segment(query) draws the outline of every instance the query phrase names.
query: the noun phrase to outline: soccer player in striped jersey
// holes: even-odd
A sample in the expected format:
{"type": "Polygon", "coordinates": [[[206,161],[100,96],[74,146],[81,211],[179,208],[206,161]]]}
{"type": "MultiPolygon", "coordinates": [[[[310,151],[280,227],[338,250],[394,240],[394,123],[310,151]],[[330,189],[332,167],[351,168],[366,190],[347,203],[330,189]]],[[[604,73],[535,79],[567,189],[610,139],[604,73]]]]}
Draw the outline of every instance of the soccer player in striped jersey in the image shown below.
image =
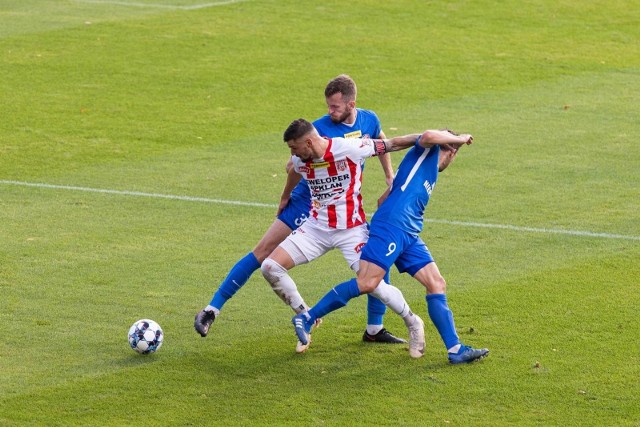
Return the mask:
{"type": "MultiPolygon", "coordinates": [[[[361,198],[362,164],[366,158],[409,147],[415,141],[416,135],[397,137],[388,140],[365,138],[358,139],[332,138],[322,138],[311,122],[299,119],[292,122],[284,133],[283,138],[290,148],[292,165],[289,176],[294,178],[288,180],[283,194],[290,192],[300,179],[304,179],[310,188],[312,204],[309,218],[296,230],[291,233],[262,263],[261,271],[278,296],[297,313],[307,312],[308,308],[288,272],[293,267],[310,262],[332,249],[340,249],[350,268],[358,272],[360,253],[368,238],[368,226],[361,198]]],[[[307,340],[298,342],[296,352],[305,352],[311,342],[307,340]]],[[[411,321],[418,325],[424,342],[423,327],[420,318],[411,314],[411,321]]],[[[391,286],[384,283],[382,287],[391,286]]]]}
{"type": "Polygon", "coordinates": [[[424,339],[421,343],[414,335],[418,329],[407,321],[411,315],[411,311],[399,290],[391,285],[383,286],[379,285],[385,274],[394,263],[401,273],[407,272],[425,286],[427,310],[445,345],[450,363],[467,363],[483,358],[490,352],[487,348],[475,349],[461,343],[456,332],[453,316],[446,299],[446,285],[427,247],[418,234],[422,231],[424,212],[436,183],[439,170],[443,169],[442,158],[444,154],[445,165],[451,162],[462,145],[472,143],[473,139],[469,134],[456,135],[447,131],[426,131],[415,139],[414,146],[405,156],[400,164],[388,196],[372,218],[369,239],[362,251],[357,278],[339,284],[330,291],[311,309],[293,317],[292,322],[299,341],[304,344],[309,342],[311,327],[316,319],[324,317],[329,313],[346,305],[349,300],[365,293],[372,293],[387,304],[392,310],[402,316],[409,329],[411,357],[418,358],[424,354],[424,339]]]}
{"type": "MultiPolygon", "coordinates": [[[[194,324],[196,331],[203,337],[207,336],[209,328],[224,306],[249,279],[265,259],[290,233],[301,225],[309,215],[311,194],[305,180],[301,180],[294,190],[281,200],[277,213],[277,217],[252,251],[238,261],[229,272],[216,291],[208,306],[196,314],[194,324]]],[[[325,98],[329,113],[314,121],[314,125],[321,135],[329,137],[360,138],[364,137],[385,138],[377,115],[372,111],[356,107],[357,88],[355,82],[348,75],[340,75],[330,81],[325,88],[325,98]]],[[[383,316],[387,307],[375,297],[368,297],[368,321],[362,341],[386,343],[405,343],[406,341],[393,335],[383,327],[383,316]]],[[[378,156],[388,185],[393,181],[393,171],[389,155],[378,156]]]]}

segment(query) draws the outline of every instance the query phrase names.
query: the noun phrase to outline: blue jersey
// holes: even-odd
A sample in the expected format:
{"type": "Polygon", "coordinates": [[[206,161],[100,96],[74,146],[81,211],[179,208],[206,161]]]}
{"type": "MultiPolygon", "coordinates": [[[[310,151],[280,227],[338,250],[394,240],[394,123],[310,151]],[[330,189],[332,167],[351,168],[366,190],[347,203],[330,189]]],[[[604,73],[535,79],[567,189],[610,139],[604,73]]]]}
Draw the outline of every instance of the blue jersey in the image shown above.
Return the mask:
{"type": "Polygon", "coordinates": [[[393,181],[391,192],[385,201],[375,213],[371,221],[372,229],[376,222],[383,222],[394,226],[415,235],[419,234],[423,227],[423,215],[431,194],[435,186],[438,175],[438,164],[440,148],[437,144],[429,149],[425,149],[417,143],[408,151],[399,166],[393,181]]]}
{"type": "Polygon", "coordinates": [[[321,136],[331,138],[335,137],[350,138],[363,138],[368,137],[373,139],[378,138],[381,132],[380,122],[376,114],[372,111],[358,108],[355,122],[351,125],[340,123],[334,123],[328,114],[321,117],[312,123],[321,136]]]}
{"type": "MultiPolygon", "coordinates": [[[[368,137],[377,139],[382,131],[379,119],[373,111],[357,108],[357,113],[355,122],[351,125],[332,122],[330,116],[327,114],[317,119],[313,124],[321,136],[329,138],[339,137],[346,138],[361,138],[368,137]]],[[[296,229],[306,218],[311,207],[311,195],[306,180],[302,179],[292,192],[289,204],[283,213],[278,217],[292,229],[296,229]]]]}

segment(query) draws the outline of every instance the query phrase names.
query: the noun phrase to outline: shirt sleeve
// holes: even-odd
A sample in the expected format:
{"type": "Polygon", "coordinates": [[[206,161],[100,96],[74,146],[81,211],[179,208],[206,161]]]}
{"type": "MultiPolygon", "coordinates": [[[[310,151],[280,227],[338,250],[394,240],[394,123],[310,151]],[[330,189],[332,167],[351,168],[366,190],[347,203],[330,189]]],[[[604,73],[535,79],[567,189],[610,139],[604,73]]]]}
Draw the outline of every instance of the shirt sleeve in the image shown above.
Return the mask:
{"type": "Polygon", "coordinates": [[[342,139],[343,143],[342,144],[348,157],[354,160],[360,160],[368,158],[377,155],[374,142],[371,138],[359,138],[357,139],[342,139]]]}
{"type": "Polygon", "coordinates": [[[295,172],[299,174],[301,173],[300,170],[301,161],[300,160],[297,156],[291,156],[292,166],[295,172]]]}

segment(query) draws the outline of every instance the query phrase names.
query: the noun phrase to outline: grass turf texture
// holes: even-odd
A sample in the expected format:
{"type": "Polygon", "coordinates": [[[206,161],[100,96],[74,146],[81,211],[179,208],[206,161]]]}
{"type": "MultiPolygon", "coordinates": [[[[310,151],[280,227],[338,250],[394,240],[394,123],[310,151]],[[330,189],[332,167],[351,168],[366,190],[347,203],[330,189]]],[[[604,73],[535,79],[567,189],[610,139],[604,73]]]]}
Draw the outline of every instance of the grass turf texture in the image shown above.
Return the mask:
{"type": "MultiPolygon", "coordinates": [[[[640,150],[637,145],[640,87],[639,9],[631,2],[410,2],[336,2],[248,1],[199,9],[197,1],[156,1],[127,6],[105,2],[4,1],[0,13],[0,179],[275,204],[284,181],[283,166],[288,154],[280,135],[291,119],[324,114],[324,83],[342,71],[351,74],[360,86],[359,105],[377,111],[389,136],[446,126],[475,134],[476,140],[441,178],[426,215],[430,219],[607,234],[595,237],[434,222],[422,234],[449,283],[448,293],[460,336],[467,344],[490,347],[491,357],[472,366],[449,366],[436,332],[427,320],[426,357],[412,361],[402,346],[370,346],[360,341],[366,318],[364,297],[326,318],[308,354],[296,356],[289,312],[258,274],[227,305],[205,340],[192,331],[193,315],[204,306],[231,265],[252,248],[272,220],[274,209],[0,184],[0,425],[201,425],[222,422],[226,425],[511,425],[638,425],[639,363],[635,313],[640,302],[640,229],[638,225],[640,150]],[[166,341],[159,353],[145,358],[127,348],[126,333],[133,321],[146,316],[161,323],[166,341]]],[[[292,273],[309,302],[315,302],[330,286],[351,277],[339,254],[331,254],[292,273]]],[[[417,313],[427,319],[423,291],[408,276],[391,275],[417,313]]],[[[383,185],[379,168],[372,159],[366,171],[365,196],[370,212],[383,185]]],[[[384,324],[398,335],[406,335],[402,322],[390,312],[384,324]]]]}

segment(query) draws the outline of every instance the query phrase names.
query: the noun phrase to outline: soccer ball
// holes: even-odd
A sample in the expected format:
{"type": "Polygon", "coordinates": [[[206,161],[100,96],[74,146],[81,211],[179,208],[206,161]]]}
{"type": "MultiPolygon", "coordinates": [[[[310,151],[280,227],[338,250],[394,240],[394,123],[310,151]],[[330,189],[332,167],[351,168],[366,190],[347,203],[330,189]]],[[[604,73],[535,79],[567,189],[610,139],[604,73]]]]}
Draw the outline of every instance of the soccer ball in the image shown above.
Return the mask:
{"type": "Polygon", "coordinates": [[[137,352],[143,354],[155,353],[162,345],[164,337],[163,330],[157,322],[149,319],[142,319],[135,322],[129,329],[128,338],[131,348],[137,352]]]}

